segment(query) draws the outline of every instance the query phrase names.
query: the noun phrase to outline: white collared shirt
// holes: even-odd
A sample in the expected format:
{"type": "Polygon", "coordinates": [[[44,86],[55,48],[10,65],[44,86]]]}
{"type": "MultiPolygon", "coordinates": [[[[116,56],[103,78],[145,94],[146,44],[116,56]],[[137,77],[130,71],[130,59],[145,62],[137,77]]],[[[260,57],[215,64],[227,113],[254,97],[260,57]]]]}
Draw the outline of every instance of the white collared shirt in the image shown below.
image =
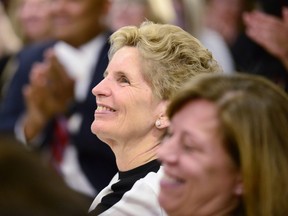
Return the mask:
{"type": "Polygon", "coordinates": [[[97,59],[98,59],[105,39],[105,35],[100,35],[91,41],[82,46],[78,48],[73,47],[66,43],[61,41],[55,44],[54,50],[59,60],[66,70],[71,77],[75,79],[75,97],[77,101],[83,101],[86,97],[89,89],[91,78],[92,78],[97,59]]]}

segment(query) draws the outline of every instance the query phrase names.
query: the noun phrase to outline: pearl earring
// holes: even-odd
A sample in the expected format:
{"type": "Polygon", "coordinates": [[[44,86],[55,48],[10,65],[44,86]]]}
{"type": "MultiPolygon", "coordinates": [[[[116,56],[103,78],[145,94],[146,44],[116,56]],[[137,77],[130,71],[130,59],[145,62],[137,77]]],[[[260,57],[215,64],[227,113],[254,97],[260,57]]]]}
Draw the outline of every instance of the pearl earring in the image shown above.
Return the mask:
{"type": "Polygon", "coordinates": [[[161,125],[161,121],[159,119],[155,122],[155,125],[158,129],[161,125]]]}

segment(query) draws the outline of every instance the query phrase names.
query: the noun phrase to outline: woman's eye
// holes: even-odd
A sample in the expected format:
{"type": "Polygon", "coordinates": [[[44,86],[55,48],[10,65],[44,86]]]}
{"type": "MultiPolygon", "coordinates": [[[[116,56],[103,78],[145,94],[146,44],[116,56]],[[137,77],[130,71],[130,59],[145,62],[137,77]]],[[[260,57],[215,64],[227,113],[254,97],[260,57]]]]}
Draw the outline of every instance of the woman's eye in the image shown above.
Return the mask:
{"type": "Polygon", "coordinates": [[[199,144],[194,142],[194,141],[183,140],[182,143],[182,147],[183,151],[188,152],[186,153],[198,152],[202,152],[201,144],[199,147],[199,144]]]}
{"type": "Polygon", "coordinates": [[[191,152],[192,151],[196,149],[192,146],[187,144],[183,144],[183,150],[187,152],[191,152]]]}
{"type": "Polygon", "coordinates": [[[120,76],[119,79],[120,84],[121,83],[125,83],[130,84],[130,82],[126,76],[120,76]]]}
{"type": "Polygon", "coordinates": [[[192,140],[186,137],[183,137],[181,141],[181,144],[183,151],[187,152],[191,152],[196,150],[196,146],[197,146],[194,140],[192,140]]]}

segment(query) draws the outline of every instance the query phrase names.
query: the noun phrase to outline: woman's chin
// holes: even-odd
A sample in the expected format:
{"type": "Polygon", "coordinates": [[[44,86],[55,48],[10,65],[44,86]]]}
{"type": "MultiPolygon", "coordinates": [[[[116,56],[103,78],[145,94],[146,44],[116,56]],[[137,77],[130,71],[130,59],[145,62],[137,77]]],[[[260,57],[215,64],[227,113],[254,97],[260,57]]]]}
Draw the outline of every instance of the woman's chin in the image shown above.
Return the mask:
{"type": "Polygon", "coordinates": [[[98,123],[95,119],[91,125],[91,129],[92,133],[96,135],[97,137],[100,133],[101,134],[102,129],[101,126],[100,127],[98,123]]]}

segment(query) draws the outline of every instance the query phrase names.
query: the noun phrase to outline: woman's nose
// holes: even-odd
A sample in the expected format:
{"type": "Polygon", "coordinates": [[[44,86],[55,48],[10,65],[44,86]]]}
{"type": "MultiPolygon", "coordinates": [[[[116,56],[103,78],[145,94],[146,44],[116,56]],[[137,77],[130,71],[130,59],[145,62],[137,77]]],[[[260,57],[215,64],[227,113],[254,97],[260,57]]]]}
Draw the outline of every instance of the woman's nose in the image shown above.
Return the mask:
{"type": "Polygon", "coordinates": [[[92,90],[92,94],[95,96],[99,96],[98,97],[102,95],[107,96],[109,95],[111,91],[110,91],[108,83],[106,78],[104,78],[101,82],[96,85],[92,90]]]}

